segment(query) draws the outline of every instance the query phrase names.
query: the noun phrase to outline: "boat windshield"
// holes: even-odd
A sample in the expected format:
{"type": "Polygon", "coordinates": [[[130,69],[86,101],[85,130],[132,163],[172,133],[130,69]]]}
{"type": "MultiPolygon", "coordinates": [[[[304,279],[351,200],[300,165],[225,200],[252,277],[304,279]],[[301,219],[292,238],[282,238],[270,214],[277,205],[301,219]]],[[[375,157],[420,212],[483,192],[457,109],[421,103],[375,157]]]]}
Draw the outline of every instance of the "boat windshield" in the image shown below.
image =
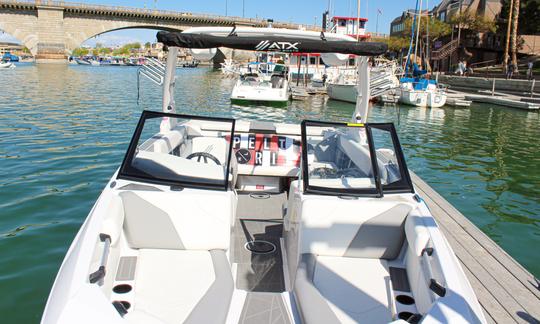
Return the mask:
{"type": "Polygon", "coordinates": [[[352,124],[305,121],[302,124],[302,159],[304,191],[308,193],[366,196],[382,196],[383,192],[412,192],[410,178],[403,160],[401,149],[395,145],[397,138],[392,124],[352,124]]]}
{"type": "Polygon", "coordinates": [[[170,114],[158,112],[144,111],[139,122],[120,170],[118,178],[186,187],[227,190],[228,185],[231,150],[230,140],[233,136],[234,130],[234,119],[229,119],[170,114]]]}

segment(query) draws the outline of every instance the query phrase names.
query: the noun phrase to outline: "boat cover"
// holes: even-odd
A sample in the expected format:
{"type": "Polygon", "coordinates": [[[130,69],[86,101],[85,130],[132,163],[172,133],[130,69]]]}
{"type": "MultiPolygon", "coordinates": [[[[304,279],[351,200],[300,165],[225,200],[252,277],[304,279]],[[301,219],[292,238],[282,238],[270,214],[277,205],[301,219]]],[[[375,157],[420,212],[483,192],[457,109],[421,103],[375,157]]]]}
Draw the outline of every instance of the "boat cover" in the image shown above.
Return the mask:
{"type": "Polygon", "coordinates": [[[388,47],[386,43],[368,42],[336,41],[317,40],[294,37],[260,36],[217,36],[201,34],[194,34],[175,32],[160,31],[157,35],[157,40],[167,46],[190,48],[208,48],[225,47],[235,49],[258,51],[267,51],[291,53],[299,52],[306,53],[335,53],[352,54],[364,56],[375,56],[383,54],[387,51],[388,47]]]}

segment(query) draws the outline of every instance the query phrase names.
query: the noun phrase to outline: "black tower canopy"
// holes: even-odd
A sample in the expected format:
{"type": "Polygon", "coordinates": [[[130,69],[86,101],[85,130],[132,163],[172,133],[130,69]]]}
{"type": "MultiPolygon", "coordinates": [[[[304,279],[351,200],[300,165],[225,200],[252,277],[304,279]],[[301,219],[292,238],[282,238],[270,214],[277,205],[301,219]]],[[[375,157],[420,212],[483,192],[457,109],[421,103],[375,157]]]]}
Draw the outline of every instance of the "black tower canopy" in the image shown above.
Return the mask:
{"type": "Polygon", "coordinates": [[[235,49],[257,51],[267,51],[291,53],[297,52],[304,53],[334,53],[353,54],[363,56],[375,56],[383,54],[387,51],[388,47],[385,43],[370,42],[328,41],[321,39],[316,40],[297,37],[275,36],[215,36],[204,34],[193,34],[177,32],[172,32],[160,31],[157,35],[157,40],[167,46],[173,47],[194,48],[208,48],[225,47],[235,49]]]}

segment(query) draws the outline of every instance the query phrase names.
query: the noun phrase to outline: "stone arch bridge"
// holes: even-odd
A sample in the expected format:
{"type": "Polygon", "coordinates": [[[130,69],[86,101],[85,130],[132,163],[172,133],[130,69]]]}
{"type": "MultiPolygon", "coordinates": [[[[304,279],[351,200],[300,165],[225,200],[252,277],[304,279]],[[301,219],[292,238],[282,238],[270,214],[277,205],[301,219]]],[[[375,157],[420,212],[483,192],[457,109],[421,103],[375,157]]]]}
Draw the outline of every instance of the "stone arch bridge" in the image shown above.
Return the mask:
{"type": "MultiPolygon", "coordinates": [[[[132,28],[145,28],[180,31],[195,26],[230,26],[239,25],[259,27],[268,27],[267,20],[226,16],[196,14],[180,12],[112,6],[93,5],[60,1],[42,0],[31,1],[27,0],[0,0],[0,29],[16,38],[26,46],[35,57],[37,62],[43,63],[52,62],[64,62],[71,51],[78,47],[89,38],[111,31],[132,28]]],[[[313,26],[302,26],[297,24],[273,22],[272,27],[297,29],[301,28],[317,29],[313,26]]]]}

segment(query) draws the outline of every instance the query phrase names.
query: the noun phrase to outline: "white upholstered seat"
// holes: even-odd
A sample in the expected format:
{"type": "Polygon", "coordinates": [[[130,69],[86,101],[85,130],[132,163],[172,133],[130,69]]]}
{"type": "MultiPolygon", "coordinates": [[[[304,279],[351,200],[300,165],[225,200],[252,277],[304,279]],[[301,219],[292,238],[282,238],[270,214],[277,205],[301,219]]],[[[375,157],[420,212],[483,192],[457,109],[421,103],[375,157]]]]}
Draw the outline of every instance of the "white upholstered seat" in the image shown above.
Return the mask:
{"type": "Polygon", "coordinates": [[[318,256],[304,254],[297,276],[295,286],[295,292],[300,310],[305,323],[386,323],[392,321],[392,315],[389,301],[390,291],[390,278],[387,265],[385,260],[360,258],[318,256]]]}

